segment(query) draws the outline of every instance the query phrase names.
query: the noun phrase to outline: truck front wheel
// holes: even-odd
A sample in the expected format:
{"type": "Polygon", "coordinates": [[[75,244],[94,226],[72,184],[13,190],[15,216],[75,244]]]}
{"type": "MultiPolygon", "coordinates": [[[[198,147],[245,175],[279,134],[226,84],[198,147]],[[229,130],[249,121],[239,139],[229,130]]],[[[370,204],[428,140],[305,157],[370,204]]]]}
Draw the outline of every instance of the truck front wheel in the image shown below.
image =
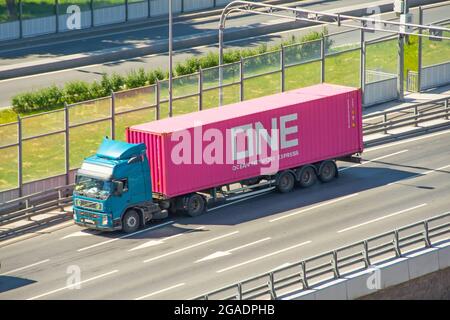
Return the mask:
{"type": "Polygon", "coordinates": [[[194,193],[187,198],[186,208],[185,210],[188,215],[192,217],[198,216],[202,214],[205,210],[205,201],[203,197],[201,195],[194,193]]]}
{"type": "Polygon", "coordinates": [[[134,210],[128,210],[124,216],[123,219],[123,229],[126,233],[130,233],[135,232],[139,228],[140,222],[139,214],[134,210]]]}

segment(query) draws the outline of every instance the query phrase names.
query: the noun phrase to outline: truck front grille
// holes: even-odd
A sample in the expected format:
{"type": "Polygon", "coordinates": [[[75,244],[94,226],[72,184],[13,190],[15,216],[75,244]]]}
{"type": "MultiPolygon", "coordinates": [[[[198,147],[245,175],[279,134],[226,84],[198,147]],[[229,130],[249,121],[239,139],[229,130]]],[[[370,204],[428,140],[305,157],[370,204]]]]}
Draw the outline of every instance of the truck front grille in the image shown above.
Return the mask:
{"type": "Polygon", "coordinates": [[[78,207],[95,210],[100,211],[104,210],[103,209],[103,204],[99,202],[97,202],[81,199],[76,199],[75,201],[75,205],[78,207]]]}

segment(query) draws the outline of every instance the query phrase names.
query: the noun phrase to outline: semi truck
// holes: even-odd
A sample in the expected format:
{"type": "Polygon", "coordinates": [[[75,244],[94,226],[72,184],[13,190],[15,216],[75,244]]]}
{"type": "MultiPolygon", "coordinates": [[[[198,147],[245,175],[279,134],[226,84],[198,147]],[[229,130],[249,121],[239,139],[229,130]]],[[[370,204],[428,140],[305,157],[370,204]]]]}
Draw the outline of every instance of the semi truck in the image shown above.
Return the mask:
{"type": "Polygon", "coordinates": [[[316,183],[328,183],[338,176],[337,160],[352,162],[360,162],[363,146],[361,92],[356,88],[327,84],[320,84],[309,87],[290,91],[137,125],[126,128],[126,142],[105,138],[95,154],[85,159],[76,174],[73,196],[74,222],[79,225],[100,230],[122,230],[129,233],[134,232],[151,220],[164,219],[169,215],[180,211],[194,217],[217,205],[274,190],[283,193],[290,192],[294,187],[307,188],[316,183]]]}

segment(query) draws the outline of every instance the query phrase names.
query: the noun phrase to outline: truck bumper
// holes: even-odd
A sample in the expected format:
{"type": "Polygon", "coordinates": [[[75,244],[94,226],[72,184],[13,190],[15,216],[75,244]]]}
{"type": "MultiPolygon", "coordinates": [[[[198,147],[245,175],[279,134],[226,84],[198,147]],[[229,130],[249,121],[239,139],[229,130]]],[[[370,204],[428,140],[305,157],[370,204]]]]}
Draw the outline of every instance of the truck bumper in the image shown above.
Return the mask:
{"type": "Polygon", "coordinates": [[[81,226],[91,229],[102,231],[115,231],[123,229],[121,225],[113,227],[103,226],[94,225],[94,224],[85,223],[74,221],[75,224],[81,226]]]}

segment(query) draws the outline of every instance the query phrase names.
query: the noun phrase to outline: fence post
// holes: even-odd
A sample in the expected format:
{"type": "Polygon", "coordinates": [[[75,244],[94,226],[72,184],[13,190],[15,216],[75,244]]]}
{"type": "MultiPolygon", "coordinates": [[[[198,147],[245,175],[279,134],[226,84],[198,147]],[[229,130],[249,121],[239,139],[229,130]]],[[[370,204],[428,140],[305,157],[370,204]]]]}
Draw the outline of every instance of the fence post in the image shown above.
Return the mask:
{"type": "Polygon", "coordinates": [[[240,57],[240,101],[243,101],[244,99],[244,74],[243,63],[243,59],[244,58],[240,57]]]}
{"type": "Polygon", "coordinates": [[[147,13],[149,19],[151,16],[151,0],[148,0],[148,12],[147,13]]]}
{"type": "Polygon", "coordinates": [[[280,57],[281,63],[281,92],[284,92],[285,90],[285,56],[284,47],[285,46],[281,45],[280,57]]]}
{"type": "Polygon", "coordinates": [[[339,269],[338,268],[338,262],[337,251],[333,251],[332,254],[332,266],[334,274],[334,276],[336,279],[340,277],[339,269]]]}
{"type": "Polygon", "coordinates": [[[217,5],[217,0],[213,0],[213,7],[214,9],[217,5]]]}
{"type": "Polygon", "coordinates": [[[91,15],[91,27],[94,27],[95,23],[94,22],[94,0],[90,0],[89,7],[90,5],[91,15]]]}
{"type": "Polygon", "coordinates": [[[23,196],[23,152],[22,131],[22,120],[20,116],[20,115],[17,116],[18,126],[18,180],[19,198],[23,196]]]}
{"type": "Polygon", "coordinates": [[[125,0],[125,22],[128,22],[129,10],[129,0],[125,0]]]}
{"type": "MultiPolygon", "coordinates": [[[[422,34],[422,30],[423,29],[419,28],[419,34],[418,53],[418,78],[417,83],[418,87],[416,91],[421,92],[421,84],[422,66],[422,51],[423,47],[422,36],[419,36],[422,34]]],[[[423,10],[422,6],[419,6],[419,24],[423,26],[423,10]]]]}
{"type": "Polygon", "coordinates": [[[110,108],[111,116],[111,136],[114,141],[115,137],[115,95],[114,91],[111,91],[111,110],[110,108]]]}
{"type": "Polygon", "coordinates": [[[397,69],[397,95],[399,100],[402,101],[404,97],[404,92],[403,88],[404,84],[404,44],[404,37],[402,34],[398,34],[398,41],[397,39],[398,44],[397,57],[398,61],[397,64],[398,64],[397,69]]]}
{"type": "Polygon", "coordinates": [[[362,104],[364,105],[365,90],[366,76],[366,45],[365,38],[364,29],[360,29],[360,42],[361,40],[360,47],[360,82],[362,97],[362,104]]]}
{"type": "Polygon", "coordinates": [[[307,279],[306,268],[306,262],[304,261],[303,260],[300,264],[300,276],[301,280],[300,280],[303,286],[303,289],[308,289],[309,287],[307,279]]]}
{"type": "Polygon", "coordinates": [[[199,69],[199,78],[198,83],[199,91],[198,108],[200,110],[202,110],[203,98],[203,72],[201,66],[199,69]]]}
{"type": "Polygon", "coordinates": [[[160,118],[160,83],[158,79],[156,79],[156,119],[159,120],[160,118]]]}
{"type": "Polygon", "coordinates": [[[237,297],[236,295],[237,300],[243,300],[242,289],[242,285],[243,284],[239,283],[237,285],[237,297]]]}
{"type": "Polygon", "coordinates": [[[23,38],[23,1],[21,0],[19,0],[19,38],[23,38]]]}
{"type": "Polygon", "coordinates": [[[62,191],[60,188],[58,191],[58,205],[60,212],[64,212],[64,207],[61,200],[63,199],[62,192],[62,191]]]}
{"type": "Polygon", "coordinates": [[[70,162],[69,147],[70,143],[69,138],[70,131],[69,112],[69,108],[67,104],[68,103],[64,103],[64,110],[65,114],[64,118],[65,122],[65,163],[66,181],[66,185],[68,185],[70,181],[70,162]]]}
{"type": "Polygon", "coordinates": [[[274,277],[273,272],[270,272],[269,275],[269,279],[268,283],[269,291],[271,298],[271,300],[276,300],[277,298],[275,290],[274,279],[274,277]]]}
{"type": "Polygon", "coordinates": [[[418,125],[417,120],[418,122],[418,114],[419,116],[418,108],[416,105],[414,108],[414,114],[415,116],[414,120],[415,118],[414,126],[417,127],[418,125]]]}
{"type": "Polygon", "coordinates": [[[58,33],[59,31],[59,0],[55,0],[55,25],[56,29],[55,33],[58,33]]]}
{"type": "Polygon", "coordinates": [[[395,230],[394,232],[394,236],[393,243],[394,249],[397,257],[400,257],[401,255],[401,251],[399,241],[399,237],[398,230],[395,230]]]}
{"type": "Polygon", "coordinates": [[[366,239],[363,243],[363,256],[366,268],[368,268],[370,265],[370,258],[369,256],[368,243],[366,239]]]}
{"type": "Polygon", "coordinates": [[[184,0],[181,0],[181,13],[184,13],[184,4],[185,6],[184,0]]]}
{"type": "Polygon", "coordinates": [[[424,238],[425,246],[429,248],[430,246],[431,248],[431,242],[429,236],[429,230],[428,221],[424,221],[424,238]]]}
{"type": "Polygon", "coordinates": [[[321,39],[321,74],[321,82],[322,84],[325,80],[325,39],[323,36],[321,39]]]}
{"type": "Polygon", "coordinates": [[[383,133],[386,134],[388,133],[387,126],[386,124],[388,119],[387,118],[387,113],[384,113],[383,116],[384,129],[383,133]]]}
{"type": "Polygon", "coordinates": [[[449,120],[449,111],[450,113],[449,104],[449,99],[445,99],[444,102],[444,107],[446,111],[446,114],[445,119],[448,120],[449,120]]]}

